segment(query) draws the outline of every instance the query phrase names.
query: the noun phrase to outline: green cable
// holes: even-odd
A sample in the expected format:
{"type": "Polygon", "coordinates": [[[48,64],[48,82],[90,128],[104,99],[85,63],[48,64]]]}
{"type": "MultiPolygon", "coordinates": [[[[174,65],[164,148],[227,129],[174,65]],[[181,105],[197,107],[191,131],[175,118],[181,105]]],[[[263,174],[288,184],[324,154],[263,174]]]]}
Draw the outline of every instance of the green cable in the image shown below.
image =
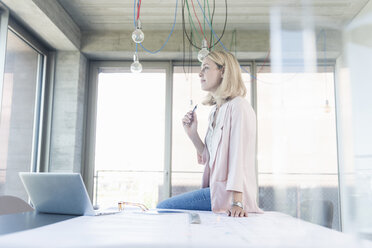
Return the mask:
{"type": "Polygon", "coordinates": [[[235,35],[234,34],[235,40],[234,38],[235,45],[234,43],[235,51],[235,55],[237,58],[237,36],[236,29],[234,29],[235,35]]]}
{"type": "Polygon", "coordinates": [[[189,12],[189,20],[190,30],[194,30],[194,34],[195,32],[199,38],[200,43],[202,39],[202,38],[196,28],[194,24],[191,16],[189,12]]]}
{"type": "Polygon", "coordinates": [[[192,20],[189,7],[188,2],[187,0],[186,0],[186,4],[188,11],[189,17],[190,27],[192,24],[192,27],[197,35],[198,35],[200,42],[202,39],[202,37],[200,36],[198,31],[197,31],[195,26],[192,20]]]}
{"type": "Polygon", "coordinates": [[[198,32],[196,27],[195,26],[192,18],[191,15],[188,3],[188,1],[186,0],[186,5],[188,10],[189,18],[190,28],[193,28],[195,32],[198,36],[201,42],[202,38],[199,34],[199,32],[198,32]]]}
{"type": "Polygon", "coordinates": [[[229,48],[230,52],[232,50],[232,46],[234,37],[234,34],[235,28],[232,33],[232,35],[229,48]]]}
{"type": "MultiPolygon", "coordinates": [[[[205,28],[205,18],[203,18],[204,30],[204,34],[205,32],[206,29],[205,28]]],[[[204,7],[204,13],[205,11],[205,5],[206,1],[204,0],[204,4],[203,9],[204,7]]]]}
{"type": "Polygon", "coordinates": [[[237,52],[236,43],[236,29],[234,29],[232,33],[232,36],[230,44],[230,49],[228,50],[232,51],[233,42],[234,40],[234,45],[235,57],[237,52]]]}
{"type": "MultiPolygon", "coordinates": [[[[209,20],[211,20],[210,10],[209,1],[210,0],[207,0],[208,10],[208,11],[209,20]]],[[[212,38],[210,42],[212,43],[209,45],[212,45],[214,44],[214,37],[212,34],[212,37],[210,38],[212,38]]],[[[211,46],[211,51],[212,51],[214,47],[211,46]]]]}

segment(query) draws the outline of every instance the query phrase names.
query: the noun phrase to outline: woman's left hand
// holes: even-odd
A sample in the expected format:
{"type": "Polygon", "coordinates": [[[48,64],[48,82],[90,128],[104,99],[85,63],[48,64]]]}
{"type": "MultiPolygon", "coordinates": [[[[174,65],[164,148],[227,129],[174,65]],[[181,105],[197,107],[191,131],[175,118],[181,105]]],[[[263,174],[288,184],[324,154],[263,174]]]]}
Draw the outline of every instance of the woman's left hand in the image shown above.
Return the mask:
{"type": "Polygon", "coordinates": [[[227,211],[228,216],[235,217],[248,217],[248,213],[243,209],[238,206],[233,206],[228,210],[227,211]]]}

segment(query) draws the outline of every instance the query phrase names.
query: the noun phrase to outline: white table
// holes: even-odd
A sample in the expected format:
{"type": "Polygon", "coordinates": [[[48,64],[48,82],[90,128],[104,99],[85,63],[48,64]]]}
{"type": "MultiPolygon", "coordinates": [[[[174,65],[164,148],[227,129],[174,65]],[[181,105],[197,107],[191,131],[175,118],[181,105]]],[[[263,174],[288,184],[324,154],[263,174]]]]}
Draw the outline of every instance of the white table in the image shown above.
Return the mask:
{"type": "Polygon", "coordinates": [[[189,215],[184,213],[162,214],[145,214],[131,211],[118,214],[92,217],[85,216],[73,218],[56,223],[24,231],[0,235],[0,248],[11,247],[201,247],[205,248],[210,247],[253,247],[257,248],[270,247],[281,247],[285,248],[296,247],[300,248],[329,247],[345,248],[362,247],[372,247],[372,242],[356,239],[352,236],[300,220],[278,212],[267,212],[263,214],[252,214],[247,218],[234,218],[210,212],[199,212],[201,219],[201,224],[189,224],[189,215]]]}

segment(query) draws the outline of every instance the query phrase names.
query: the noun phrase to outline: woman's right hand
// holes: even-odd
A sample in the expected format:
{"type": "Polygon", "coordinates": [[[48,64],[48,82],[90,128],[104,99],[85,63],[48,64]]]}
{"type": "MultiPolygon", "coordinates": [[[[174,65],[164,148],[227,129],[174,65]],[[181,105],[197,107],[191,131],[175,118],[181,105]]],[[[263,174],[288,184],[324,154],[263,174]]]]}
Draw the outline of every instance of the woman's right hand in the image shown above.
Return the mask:
{"type": "Polygon", "coordinates": [[[191,138],[196,135],[197,135],[197,117],[195,111],[188,111],[184,117],[183,116],[182,122],[184,129],[187,135],[191,138]]]}

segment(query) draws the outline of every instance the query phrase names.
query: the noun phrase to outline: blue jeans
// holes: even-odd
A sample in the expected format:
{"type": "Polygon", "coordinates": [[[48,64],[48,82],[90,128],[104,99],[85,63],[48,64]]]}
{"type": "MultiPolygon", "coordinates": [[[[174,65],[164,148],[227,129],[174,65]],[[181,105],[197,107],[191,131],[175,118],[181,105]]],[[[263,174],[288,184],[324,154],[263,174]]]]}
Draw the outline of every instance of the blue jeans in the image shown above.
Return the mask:
{"type": "Polygon", "coordinates": [[[175,209],[196,210],[211,211],[211,206],[210,189],[208,188],[204,188],[195,191],[189,192],[172,197],[161,202],[157,205],[157,208],[166,209],[175,209]]]}

